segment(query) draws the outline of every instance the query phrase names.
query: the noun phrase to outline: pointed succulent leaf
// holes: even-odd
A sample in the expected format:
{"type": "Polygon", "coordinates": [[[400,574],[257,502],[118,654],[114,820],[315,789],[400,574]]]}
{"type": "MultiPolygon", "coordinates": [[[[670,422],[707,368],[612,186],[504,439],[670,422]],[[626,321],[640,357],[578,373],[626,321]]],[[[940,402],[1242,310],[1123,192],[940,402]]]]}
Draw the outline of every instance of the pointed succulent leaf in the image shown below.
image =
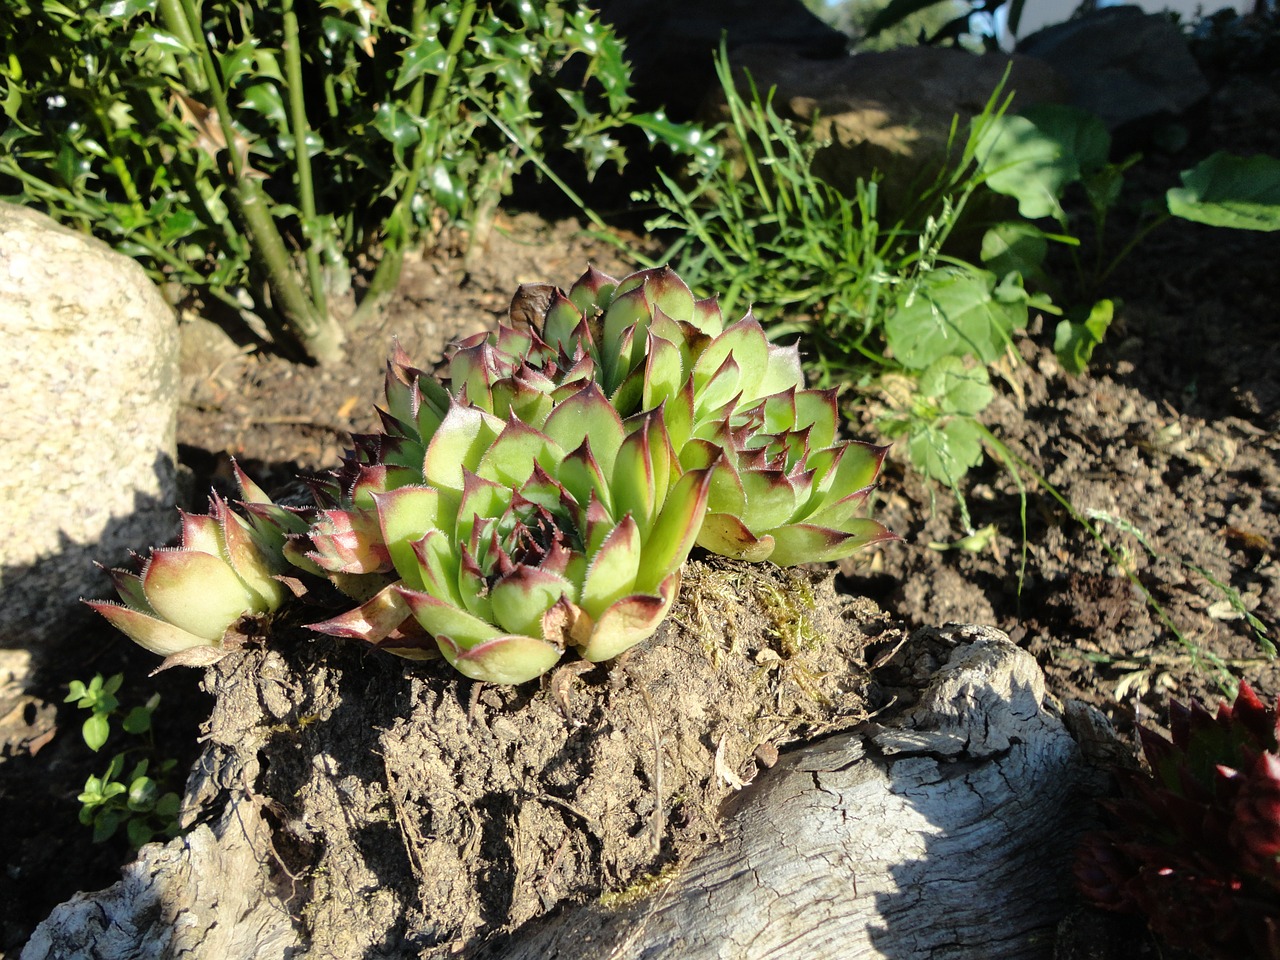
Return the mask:
{"type": "Polygon", "coordinates": [[[673,395],[664,399],[657,409],[666,428],[673,449],[679,454],[694,433],[694,393],[692,380],[686,379],[682,388],[673,395]]]}
{"type": "Polygon", "coordinates": [[[384,588],[367,601],[326,621],[308,625],[310,630],[332,636],[362,640],[376,645],[402,626],[412,615],[408,605],[399,591],[398,585],[393,584],[384,588]]]}
{"type": "Polygon", "coordinates": [[[500,376],[494,350],[487,333],[481,333],[461,342],[447,364],[452,395],[459,397],[465,396],[470,404],[493,414],[490,386],[500,376]]]}
{"type": "Polygon", "coordinates": [[[618,285],[618,281],[598,270],[593,266],[589,266],[587,271],[571,287],[568,298],[583,315],[597,308],[604,308],[609,304],[618,285]]]}
{"type": "Polygon", "coordinates": [[[785,474],[777,470],[746,470],[739,473],[746,499],[746,509],[742,518],[749,527],[757,531],[763,531],[785,523],[792,517],[798,506],[796,486],[785,474]]]}
{"type": "Polygon", "coordinates": [[[712,297],[695,301],[690,320],[691,325],[708,337],[718,336],[723,330],[723,317],[717,298],[712,297]]]}
{"type": "Polygon", "coordinates": [[[800,389],[804,388],[804,375],[799,353],[798,343],[783,347],[770,344],[765,373],[753,391],[756,397],[766,397],[793,388],[800,389]]]}
{"type": "Polygon", "coordinates": [[[308,534],[313,549],[307,553],[307,558],[324,570],[334,573],[359,574],[380,573],[392,570],[391,559],[382,540],[376,513],[362,510],[328,510],[320,512],[308,534]]]}
{"type": "Polygon", "coordinates": [[[769,558],[774,548],[774,538],[766,534],[757,537],[735,513],[713,513],[707,512],[698,535],[697,544],[707,550],[720,555],[750,562],[762,562],[769,558]]]}
{"type": "Polygon", "coordinates": [[[429,485],[459,493],[463,490],[463,470],[475,471],[483,455],[503,428],[503,421],[472,407],[466,407],[454,401],[428,446],[424,463],[424,477],[429,485]]]}
{"type": "MultiPolygon", "coordinates": [[[[502,636],[503,632],[494,624],[448,602],[424,592],[416,591],[397,585],[396,590],[400,593],[415,618],[425,630],[438,638],[448,636],[456,647],[465,650],[502,636]]],[[[442,649],[447,658],[450,653],[442,649]]]]}
{"type": "MultiPolygon", "coordinates": [[[[421,582],[423,591],[460,607],[463,601],[457,587],[460,559],[455,539],[440,530],[429,530],[422,538],[410,544],[417,563],[417,577],[421,582]]],[[[405,577],[405,585],[411,589],[415,578],[405,577]]]]}
{"type": "Polygon", "coordinates": [[[482,456],[476,470],[478,476],[510,488],[518,487],[527,481],[534,471],[535,465],[540,465],[545,469],[553,469],[564,457],[566,450],[542,433],[519,420],[513,418],[508,420],[500,433],[482,456]]]}
{"type": "Polygon", "coordinates": [[[582,444],[568,455],[560,465],[558,471],[559,480],[567,492],[579,506],[584,506],[594,496],[611,514],[612,495],[604,475],[591,450],[589,440],[584,440],[582,444]]]}
{"type": "Polygon", "coordinates": [[[641,550],[639,571],[635,581],[635,590],[647,593],[654,590],[673,573],[679,570],[697,540],[706,512],[713,469],[687,472],[672,487],[641,550]]]}
{"type": "Polygon", "coordinates": [[[450,634],[437,635],[437,642],[444,657],[457,671],[474,680],[502,684],[520,684],[539,677],[554,667],[563,654],[562,648],[541,639],[520,635],[502,636],[468,647],[459,642],[450,634]]]}
{"type": "Polygon", "coordinates": [[[596,620],[584,615],[575,626],[576,632],[574,639],[582,657],[588,661],[599,662],[613,659],[654,634],[669,612],[678,592],[680,578],[678,572],[670,575],[660,587],[659,595],[637,594],[622,598],[607,609],[596,620]]]}
{"type": "Polygon", "coordinates": [[[799,430],[808,428],[808,449],[817,450],[829,447],[835,442],[839,414],[835,390],[800,390],[795,393],[796,411],[795,428],[799,430]]]}
{"type": "Polygon", "coordinates": [[[141,578],[137,575],[127,571],[115,569],[108,569],[107,571],[119,596],[128,607],[154,616],[155,612],[150,606],[149,602],[146,598],[141,578]]]}
{"type": "Polygon", "coordinates": [[[642,538],[647,534],[657,506],[655,484],[654,458],[650,435],[652,418],[645,418],[639,427],[630,434],[619,448],[612,473],[609,477],[615,515],[631,515],[639,526],[642,538]]]}
{"type": "Polygon", "coordinates": [[[441,499],[438,489],[421,486],[406,486],[375,496],[375,507],[382,538],[396,572],[413,589],[425,589],[418,557],[412,545],[431,530],[440,531],[445,527],[452,528],[452,520],[441,515],[441,499]]]}
{"type": "Polygon", "coordinates": [[[519,566],[510,574],[499,579],[492,588],[490,602],[496,623],[507,633],[540,637],[543,616],[557,601],[566,596],[573,598],[573,586],[562,576],[529,566],[519,566]]]}
{"type": "Polygon", "coordinates": [[[633,593],[641,562],[641,535],[637,524],[631,516],[626,516],[605,537],[598,550],[591,556],[579,601],[582,608],[593,618],[600,616],[605,609],[621,597],[633,593]]]}
{"type": "Polygon", "coordinates": [[[726,358],[701,388],[695,387],[695,416],[701,418],[712,418],[722,409],[726,416],[739,403],[743,387],[741,371],[735,359],[731,356],[726,358]]]}
{"type": "Polygon", "coordinates": [[[247,587],[261,599],[263,609],[275,611],[284,600],[284,586],[276,577],[288,568],[282,553],[270,554],[263,550],[249,523],[234,513],[223,503],[218,509],[225,547],[226,558],[233,570],[247,587]]]}
{"type": "Polygon", "coordinates": [[[589,439],[591,452],[600,468],[606,475],[612,472],[617,453],[625,437],[622,419],[596,383],[592,382],[560,403],[548,418],[543,428],[546,434],[564,450],[571,451],[580,447],[584,439],[589,439]]]}
{"type": "Polygon", "coordinates": [[[484,479],[468,471],[464,471],[463,492],[457,508],[454,524],[454,538],[459,545],[469,543],[473,538],[473,531],[477,523],[487,518],[495,518],[501,515],[511,500],[509,489],[496,482],[484,479]]]}
{"type": "Polygon", "coordinates": [[[682,279],[667,265],[648,272],[645,282],[649,301],[655,308],[660,309],[670,317],[688,322],[694,318],[695,301],[692,292],[682,279]]]}
{"type": "MultiPolygon", "coordinates": [[[[225,552],[223,537],[218,521],[211,515],[190,514],[180,510],[181,521],[181,543],[184,550],[207,553],[214,556],[224,556],[225,552]]],[[[215,496],[211,500],[211,510],[216,509],[213,504],[223,502],[215,496]]]]}
{"type": "Polygon", "coordinates": [[[861,519],[850,522],[841,531],[809,524],[791,524],[768,531],[775,541],[774,550],[769,559],[781,567],[811,562],[825,562],[841,559],[870,544],[898,539],[879,522],[870,519],[861,519]]]}
{"type": "Polygon", "coordinates": [[[632,352],[636,343],[643,345],[647,341],[648,324],[652,316],[652,307],[646,296],[645,287],[641,285],[615,296],[604,316],[600,361],[603,369],[605,393],[612,394],[633,366],[632,352]]]}
{"type": "Polygon", "coordinates": [[[708,344],[696,361],[693,372],[695,389],[705,389],[706,384],[716,375],[726,360],[732,357],[739,371],[742,391],[747,398],[757,390],[756,385],[764,380],[767,371],[768,341],[759,323],[751,316],[729,327],[708,344]]]}
{"type": "Polygon", "coordinates": [[[888,446],[880,446],[860,441],[851,441],[842,447],[842,453],[838,462],[834,467],[834,473],[830,485],[820,481],[818,485],[831,490],[833,495],[840,497],[873,484],[880,471],[888,450],[888,446]]]}
{"type": "Polygon", "coordinates": [[[143,570],[142,583],[149,604],[159,618],[208,641],[219,641],[230,626],[246,614],[265,612],[266,607],[261,598],[247,587],[223,559],[203,553],[162,549],[154,552],[143,570]]]}
{"type": "Polygon", "coordinates": [[[192,633],[163,620],[136,609],[105,601],[86,601],[87,605],[102,615],[114,626],[143,648],[158,655],[167,657],[198,646],[215,645],[216,641],[192,633]]]}

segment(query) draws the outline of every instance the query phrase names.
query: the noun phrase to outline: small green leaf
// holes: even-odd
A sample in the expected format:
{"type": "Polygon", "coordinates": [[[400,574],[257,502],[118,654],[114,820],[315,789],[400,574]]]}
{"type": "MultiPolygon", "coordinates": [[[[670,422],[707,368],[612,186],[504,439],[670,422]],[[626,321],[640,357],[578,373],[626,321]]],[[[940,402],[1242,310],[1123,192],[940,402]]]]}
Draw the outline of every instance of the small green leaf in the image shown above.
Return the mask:
{"type": "Polygon", "coordinates": [[[982,433],[976,422],[968,418],[958,417],[945,421],[913,426],[908,439],[908,452],[913,463],[929,478],[954,487],[969,469],[982,461],[982,433]]]}
{"type": "Polygon", "coordinates": [[[108,19],[115,19],[126,21],[140,13],[154,14],[157,4],[157,0],[106,0],[99,9],[99,14],[108,19]]]}
{"type": "Polygon", "coordinates": [[[1170,189],[1166,195],[1169,212],[1177,217],[1213,226],[1271,232],[1280,229],[1280,159],[1260,155],[1246,158],[1219,151],[1181,175],[1183,187],[1170,189]]]}
{"type": "Polygon", "coordinates": [[[93,842],[101,843],[111,838],[115,833],[119,825],[124,820],[124,815],[121,811],[108,809],[98,813],[94,820],[93,842]]]}
{"type": "Polygon", "coordinates": [[[987,370],[983,366],[967,365],[960,357],[942,357],[921,374],[919,388],[923,395],[937,400],[940,411],[945,414],[958,414],[975,415],[987,407],[994,395],[987,370]]]}
{"type": "Polygon", "coordinates": [[[1094,304],[1082,321],[1072,320],[1079,312],[1074,311],[1058,324],[1055,331],[1054,350],[1063,368],[1073,375],[1079,375],[1087,367],[1096,346],[1101,343],[1113,319],[1114,305],[1111,300],[1103,299],[1094,304]]]}
{"type": "Polygon", "coordinates": [[[129,820],[126,826],[126,831],[130,844],[135,848],[140,848],[150,841],[154,835],[154,830],[142,819],[134,818],[129,820]]]}
{"type": "Polygon", "coordinates": [[[983,236],[980,255],[983,262],[996,274],[1002,276],[1015,271],[1025,279],[1043,276],[1043,265],[1048,249],[1048,240],[1044,232],[1033,224],[1023,221],[1010,221],[994,224],[983,236]]]}
{"type": "Polygon", "coordinates": [[[83,739],[93,752],[97,752],[106,742],[110,734],[110,725],[107,715],[96,713],[83,722],[82,733],[83,739]]]}
{"type": "Polygon", "coordinates": [[[141,734],[147,732],[151,727],[151,710],[144,706],[138,706],[131,709],[124,719],[122,725],[125,731],[131,734],[141,734]]]}
{"type": "Polygon", "coordinates": [[[128,790],[127,805],[128,809],[135,812],[147,812],[153,808],[159,793],[159,788],[155,781],[149,777],[141,776],[132,781],[128,790]]]}

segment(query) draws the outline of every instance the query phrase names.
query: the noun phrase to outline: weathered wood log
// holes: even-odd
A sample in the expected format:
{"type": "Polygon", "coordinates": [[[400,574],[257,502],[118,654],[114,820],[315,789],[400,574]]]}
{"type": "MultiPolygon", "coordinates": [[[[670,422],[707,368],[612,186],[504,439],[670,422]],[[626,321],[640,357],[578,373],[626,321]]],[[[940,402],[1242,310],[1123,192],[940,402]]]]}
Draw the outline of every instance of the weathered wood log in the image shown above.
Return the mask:
{"type": "MultiPolygon", "coordinates": [[[[469,849],[476,854],[500,835],[519,846],[521,820],[545,808],[566,809],[560,849],[547,851],[538,874],[514,878],[505,902],[512,911],[531,890],[548,904],[519,925],[490,921],[455,954],[475,958],[767,958],[1040,958],[1052,954],[1054,928],[1067,910],[1067,862],[1102,779],[1043,692],[1043,679],[1033,659],[993,629],[954,627],[919,633],[898,657],[911,683],[877,720],[786,753],[726,804],[719,836],[649,877],[635,873],[629,887],[608,897],[562,897],[555,913],[556,860],[576,856],[581,843],[596,859],[612,856],[593,835],[601,823],[591,811],[543,796],[498,824],[477,822],[469,849]]],[[[466,890],[433,890],[452,876],[428,832],[447,827],[399,815],[411,796],[388,771],[387,815],[403,830],[423,831],[404,843],[420,885],[414,892],[372,882],[348,893],[363,899],[363,936],[361,951],[347,954],[332,930],[321,931],[313,916],[335,922],[313,898],[334,881],[293,869],[295,883],[279,864],[307,861],[303,854],[279,849],[300,832],[281,829],[282,809],[241,789],[218,821],[162,848],[147,848],[119,885],[63,905],[42,925],[22,955],[27,960],[75,955],[96,959],[162,956],[253,958],[312,956],[441,957],[448,938],[431,943],[397,934],[408,897],[466,896],[466,890]]],[[[216,773],[223,786],[260,780],[230,767],[216,773]]],[[[358,780],[335,769],[332,783],[364,799],[358,780]]],[[[335,764],[334,759],[316,755],[307,764],[335,764]]],[[[282,700],[296,697],[280,677],[282,700]]]]}
{"type": "Polygon", "coordinates": [[[954,627],[931,635],[956,647],[916,705],[891,722],[873,723],[797,750],[734,799],[723,838],[664,886],[621,910],[598,905],[562,917],[536,932],[524,932],[480,954],[505,960],[679,957],[694,960],[804,957],[984,960],[1049,957],[1055,929],[1070,900],[1067,869],[1075,840],[1090,818],[1087,796],[1102,786],[1097,774],[1045,696],[1043,677],[1033,658],[991,628],[954,627]]]}

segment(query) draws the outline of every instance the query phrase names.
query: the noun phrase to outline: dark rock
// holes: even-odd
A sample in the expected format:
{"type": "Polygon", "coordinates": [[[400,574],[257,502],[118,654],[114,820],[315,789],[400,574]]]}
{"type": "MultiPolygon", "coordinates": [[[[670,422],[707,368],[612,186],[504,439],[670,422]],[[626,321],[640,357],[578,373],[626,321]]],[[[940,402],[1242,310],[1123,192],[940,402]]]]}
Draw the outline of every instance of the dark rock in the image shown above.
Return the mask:
{"type": "Polygon", "coordinates": [[[1130,141],[1143,136],[1171,118],[1182,115],[1207,97],[1210,87],[1190,53],[1183,35],[1165,14],[1147,14],[1134,5],[1099,9],[1073,20],[1045,28],[1019,42],[1017,52],[1042,60],[1055,68],[1067,84],[1070,103],[1100,116],[1112,132],[1123,131],[1120,139],[1130,141]]]}

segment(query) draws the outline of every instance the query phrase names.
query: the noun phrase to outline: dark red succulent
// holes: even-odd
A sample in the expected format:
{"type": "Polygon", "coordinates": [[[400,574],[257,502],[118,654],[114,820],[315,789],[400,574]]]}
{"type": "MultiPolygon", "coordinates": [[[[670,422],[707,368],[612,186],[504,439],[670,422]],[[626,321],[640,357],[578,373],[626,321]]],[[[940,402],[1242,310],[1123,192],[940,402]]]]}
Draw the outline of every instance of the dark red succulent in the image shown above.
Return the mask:
{"type": "Polygon", "coordinates": [[[1086,897],[1100,908],[1143,914],[1154,933],[1168,944],[1206,958],[1280,960],[1280,764],[1277,711],[1266,707],[1247,684],[1242,683],[1234,704],[1222,703],[1215,716],[1196,700],[1189,707],[1170,701],[1170,740],[1141,726],[1139,733],[1149,772],[1119,771],[1121,798],[1105,804],[1109,828],[1086,836],[1075,865],[1075,876],[1086,897]]]}

